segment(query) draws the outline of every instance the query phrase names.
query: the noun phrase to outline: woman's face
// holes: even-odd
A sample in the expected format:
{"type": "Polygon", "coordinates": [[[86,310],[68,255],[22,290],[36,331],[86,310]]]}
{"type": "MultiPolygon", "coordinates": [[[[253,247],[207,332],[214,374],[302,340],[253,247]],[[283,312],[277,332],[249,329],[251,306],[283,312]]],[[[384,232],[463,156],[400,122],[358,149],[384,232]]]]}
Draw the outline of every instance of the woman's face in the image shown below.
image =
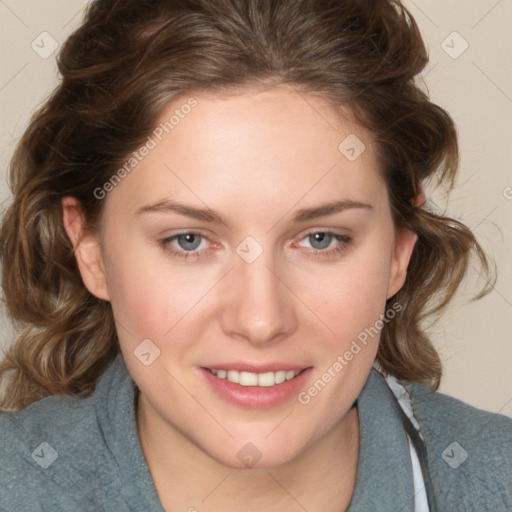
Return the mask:
{"type": "Polygon", "coordinates": [[[400,289],[415,240],[414,234],[395,232],[386,187],[379,174],[374,145],[367,131],[336,116],[334,110],[316,96],[298,94],[287,86],[230,97],[199,94],[174,100],[164,112],[150,142],[137,152],[137,164],[106,196],[99,265],[80,264],[84,280],[92,292],[112,302],[122,353],[130,372],[141,391],[145,407],[155,419],[221,463],[234,467],[244,467],[252,456],[263,467],[289,462],[342,422],[362,388],[376,356],[380,330],[390,317],[398,316],[401,305],[395,303],[385,317],[386,300],[400,289]]]}

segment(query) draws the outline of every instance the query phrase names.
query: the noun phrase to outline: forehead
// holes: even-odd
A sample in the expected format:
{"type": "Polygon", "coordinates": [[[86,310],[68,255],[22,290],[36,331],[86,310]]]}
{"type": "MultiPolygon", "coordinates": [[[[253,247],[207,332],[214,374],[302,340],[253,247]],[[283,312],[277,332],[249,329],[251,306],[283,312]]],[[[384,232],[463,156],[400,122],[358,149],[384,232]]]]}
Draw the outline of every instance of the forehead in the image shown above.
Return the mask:
{"type": "Polygon", "coordinates": [[[245,209],[302,199],[313,202],[338,199],[342,194],[344,199],[360,200],[376,194],[383,186],[378,170],[373,139],[369,132],[348,118],[351,112],[346,107],[343,115],[319,96],[299,92],[288,85],[264,90],[249,90],[236,94],[199,94],[183,95],[169,103],[162,112],[150,137],[152,147],[129,175],[113,192],[111,196],[123,196],[123,203],[137,209],[142,203],[170,197],[174,199],[200,201],[215,209],[236,208],[239,213],[245,209]]]}

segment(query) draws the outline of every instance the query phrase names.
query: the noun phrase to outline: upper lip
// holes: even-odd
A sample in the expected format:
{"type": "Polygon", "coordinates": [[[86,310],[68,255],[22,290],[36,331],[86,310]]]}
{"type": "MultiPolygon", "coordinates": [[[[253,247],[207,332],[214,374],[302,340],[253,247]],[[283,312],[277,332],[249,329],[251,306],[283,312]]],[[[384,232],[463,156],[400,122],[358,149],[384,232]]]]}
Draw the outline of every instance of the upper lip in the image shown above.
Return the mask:
{"type": "Polygon", "coordinates": [[[261,364],[257,364],[241,362],[233,362],[229,363],[216,363],[203,367],[209,369],[220,369],[228,371],[232,370],[242,372],[258,373],[275,372],[282,370],[287,371],[294,371],[303,370],[309,367],[308,365],[300,365],[281,362],[283,363],[276,362],[261,364]]]}

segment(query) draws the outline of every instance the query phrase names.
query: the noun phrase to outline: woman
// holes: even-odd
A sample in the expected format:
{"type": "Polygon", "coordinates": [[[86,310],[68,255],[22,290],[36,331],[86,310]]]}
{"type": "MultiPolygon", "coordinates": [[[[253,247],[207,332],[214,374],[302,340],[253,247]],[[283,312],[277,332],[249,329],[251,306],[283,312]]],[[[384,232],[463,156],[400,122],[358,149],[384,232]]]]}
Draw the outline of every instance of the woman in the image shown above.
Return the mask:
{"type": "Polygon", "coordinates": [[[283,511],[511,510],[512,506],[512,422],[435,392],[441,377],[441,362],[422,326],[422,319],[445,308],[466,273],[472,252],[487,272],[487,259],[468,227],[429,210],[421,189],[428,179],[451,185],[457,169],[457,141],[452,119],[426,97],[414,81],[428,60],[415,22],[400,3],[388,1],[152,0],[97,0],[90,3],[84,23],[67,41],[58,60],[63,82],[33,119],[12,160],[11,177],[14,199],[2,223],[3,287],[10,316],[25,327],[0,368],[5,387],[0,418],[3,490],[0,505],[8,510],[214,510],[283,511]]]}

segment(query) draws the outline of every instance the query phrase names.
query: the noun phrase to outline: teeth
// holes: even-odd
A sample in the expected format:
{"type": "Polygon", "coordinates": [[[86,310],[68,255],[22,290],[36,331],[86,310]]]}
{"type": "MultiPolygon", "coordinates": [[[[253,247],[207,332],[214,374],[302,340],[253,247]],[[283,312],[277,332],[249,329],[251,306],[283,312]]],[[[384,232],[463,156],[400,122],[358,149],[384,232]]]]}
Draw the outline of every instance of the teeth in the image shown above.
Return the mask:
{"type": "Polygon", "coordinates": [[[231,370],[227,372],[227,377],[226,377],[228,381],[239,384],[240,382],[240,372],[231,370]]]}
{"type": "Polygon", "coordinates": [[[228,381],[239,384],[243,386],[251,386],[270,387],[288,380],[290,380],[299,374],[301,370],[291,371],[280,370],[276,372],[254,373],[242,371],[231,370],[227,371],[225,370],[211,369],[211,373],[219,378],[228,380],[228,381]]]}
{"type": "Polygon", "coordinates": [[[286,379],[286,371],[277,371],[279,372],[275,372],[275,383],[278,384],[284,382],[286,379]]]}

